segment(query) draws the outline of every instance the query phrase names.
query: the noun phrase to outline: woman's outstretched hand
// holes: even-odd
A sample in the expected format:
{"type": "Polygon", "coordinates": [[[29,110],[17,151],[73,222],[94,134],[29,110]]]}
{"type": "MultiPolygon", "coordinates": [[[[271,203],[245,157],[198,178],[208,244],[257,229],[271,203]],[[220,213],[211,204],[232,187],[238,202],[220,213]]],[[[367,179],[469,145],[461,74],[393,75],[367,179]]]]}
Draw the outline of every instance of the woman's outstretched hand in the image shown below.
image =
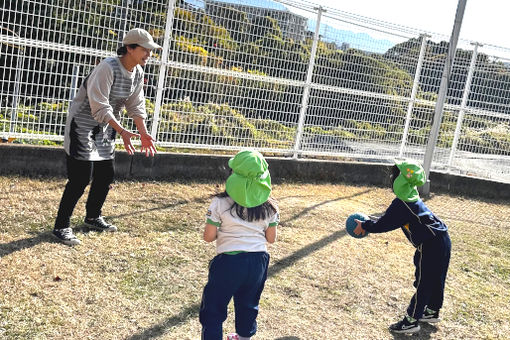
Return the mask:
{"type": "Polygon", "coordinates": [[[124,129],[120,135],[121,135],[124,145],[125,149],[129,155],[133,155],[135,153],[135,149],[131,142],[131,138],[140,138],[141,142],[141,152],[145,152],[146,157],[153,156],[157,153],[154,143],[154,140],[151,135],[147,134],[141,134],[133,133],[128,130],[124,129]]]}
{"type": "Polygon", "coordinates": [[[157,152],[154,144],[154,140],[151,135],[147,134],[141,134],[141,152],[145,152],[146,157],[149,157],[149,155],[153,157],[157,152]]]}
{"type": "Polygon", "coordinates": [[[126,150],[129,155],[133,155],[135,153],[135,149],[131,142],[131,138],[135,138],[140,137],[140,135],[135,133],[133,133],[128,130],[124,129],[120,134],[122,138],[125,150],[126,150]]]}

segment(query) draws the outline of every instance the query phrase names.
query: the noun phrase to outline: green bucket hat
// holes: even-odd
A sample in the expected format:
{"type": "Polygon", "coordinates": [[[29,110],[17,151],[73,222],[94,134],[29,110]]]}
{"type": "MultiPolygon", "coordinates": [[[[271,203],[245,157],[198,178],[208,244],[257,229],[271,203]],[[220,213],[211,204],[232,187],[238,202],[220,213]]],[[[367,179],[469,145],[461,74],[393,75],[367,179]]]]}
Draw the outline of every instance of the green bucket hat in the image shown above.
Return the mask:
{"type": "Polygon", "coordinates": [[[417,187],[424,185],[426,181],[426,175],[423,167],[419,164],[413,161],[395,161],[396,166],[400,169],[400,173],[394,181],[393,186],[393,190],[396,196],[402,200],[406,202],[414,202],[420,199],[419,194],[417,187]]]}
{"type": "Polygon", "coordinates": [[[267,201],[271,192],[271,178],[268,169],[268,164],[260,152],[253,150],[242,150],[234,157],[229,160],[228,165],[233,171],[226,181],[226,192],[235,202],[241,206],[249,208],[255,207],[260,205],[267,201]]]}

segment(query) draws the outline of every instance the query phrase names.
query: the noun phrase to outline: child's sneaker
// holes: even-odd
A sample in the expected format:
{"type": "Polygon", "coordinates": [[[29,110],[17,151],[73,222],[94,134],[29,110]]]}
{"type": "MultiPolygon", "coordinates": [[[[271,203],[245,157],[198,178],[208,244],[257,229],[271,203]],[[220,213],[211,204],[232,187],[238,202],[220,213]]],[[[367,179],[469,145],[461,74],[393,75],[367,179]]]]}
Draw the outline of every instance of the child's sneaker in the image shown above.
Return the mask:
{"type": "Polygon", "coordinates": [[[69,226],[68,228],[58,229],[54,229],[52,233],[55,237],[59,239],[62,243],[72,246],[80,244],[81,242],[74,234],[71,228],[69,226]]]}
{"type": "Polygon", "coordinates": [[[412,334],[417,332],[420,330],[420,326],[418,324],[418,320],[413,319],[408,316],[407,316],[397,323],[393,324],[389,326],[389,330],[396,333],[401,333],[412,334]],[[410,321],[413,320],[415,321],[410,321]]]}
{"type": "Polygon", "coordinates": [[[239,340],[239,335],[236,333],[229,333],[226,338],[226,340],[239,340]]]}
{"type": "Polygon", "coordinates": [[[435,323],[439,322],[441,320],[439,316],[439,311],[435,311],[428,308],[426,308],[422,316],[419,320],[420,322],[435,323]]]}
{"type": "Polygon", "coordinates": [[[117,227],[113,225],[106,222],[102,216],[100,216],[96,218],[85,218],[84,223],[91,228],[100,231],[115,232],[117,231],[117,227]]]}

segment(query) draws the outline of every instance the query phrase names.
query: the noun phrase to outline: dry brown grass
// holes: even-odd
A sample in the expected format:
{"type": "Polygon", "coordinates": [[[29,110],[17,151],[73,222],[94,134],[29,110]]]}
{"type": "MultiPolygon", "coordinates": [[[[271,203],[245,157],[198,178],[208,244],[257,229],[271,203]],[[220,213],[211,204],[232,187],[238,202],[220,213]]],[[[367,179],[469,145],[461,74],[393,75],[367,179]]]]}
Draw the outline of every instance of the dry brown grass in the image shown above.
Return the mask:
{"type": "MultiPolygon", "coordinates": [[[[223,184],[168,182],[120,182],[115,185],[104,207],[104,213],[120,227],[117,234],[77,232],[83,244],[73,248],[55,242],[50,233],[65,181],[61,179],[32,179],[16,177],[0,177],[2,197],[0,216],[0,339],[198,339],[200,327],[197,316],[202,289],[206,281],[208,261],[214,256],[214,245],[201,241],[203,217],[212,193],[223,188],[223,184]]],[[[360,186],[294,183],[274,185],[274,195],[279,201],[282,218],[278,243],[270,246],[271,262],[268,281],[262,297],[258,332],[254,339],[397,339],[387,331],[387,326],[401,317],[413,292],[413,249],[399,230],[358,240],[345,235],[343,228],[345,218],[352,212],[361,211],[371,214],[382,213],[393,198],[389,190],[360,186]]],[[[507,339],[510,332],[510,243],[509,224],[510,207],[507,202],[493,202],[435,194],[426,203],[449,224],[453,248],[442,321],[437,327],[425,325],[416,339],[507,339]]],[[[84,197],[78,204],[73,219],[74,225],[79,226],[84,212],[84,197]]],[[[225,325],[225,332],[234,330],[232,309],[225,325]]]]}

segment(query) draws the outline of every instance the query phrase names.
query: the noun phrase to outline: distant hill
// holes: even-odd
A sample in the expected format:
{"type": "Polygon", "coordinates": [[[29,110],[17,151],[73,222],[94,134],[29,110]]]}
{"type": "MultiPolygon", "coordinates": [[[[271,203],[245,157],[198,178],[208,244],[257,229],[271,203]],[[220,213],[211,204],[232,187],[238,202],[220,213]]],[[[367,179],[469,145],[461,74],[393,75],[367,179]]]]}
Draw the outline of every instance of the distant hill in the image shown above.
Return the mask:
{"type": "MultiPolygon", "coordinates": [[[[395,45],[396,44],[388,40],[375,39],[366,33],[356,33],[351,31],[339,29],[326,24],[321,24],[320,33],[323,41],[336,43],[340,49],[341,46],[358,49],[364,51],[382,54],[395,45]]],[[[262,8],[267,8],[284,11],[289,11],[289,9],[280,3],[269,0],[219,0],[219,2],[245,5],[262,8]]],[[[196,7],[204,8],[204,2],[196,0],[184,0],[188,3],[196,7]]],[[[314,32],[315,30],[316,20],[308,19],[308,30],[314,32]]]]}
{"type": "MultiPolygon", "coordinates": [[[[358,49],[364,51],[382,54],[395,45],[395,43],[388,40],[378,39],[372,38],[368,33],[357,33],[350,31],[339,29],[326,24],[322,24],[319,33],[321,36],[323,41],[336,43],[339,48],[344,44],[351,48],[358,49]]],[[[308,30],[315,32],[316,20],[308,19],[308,30]]]]}

